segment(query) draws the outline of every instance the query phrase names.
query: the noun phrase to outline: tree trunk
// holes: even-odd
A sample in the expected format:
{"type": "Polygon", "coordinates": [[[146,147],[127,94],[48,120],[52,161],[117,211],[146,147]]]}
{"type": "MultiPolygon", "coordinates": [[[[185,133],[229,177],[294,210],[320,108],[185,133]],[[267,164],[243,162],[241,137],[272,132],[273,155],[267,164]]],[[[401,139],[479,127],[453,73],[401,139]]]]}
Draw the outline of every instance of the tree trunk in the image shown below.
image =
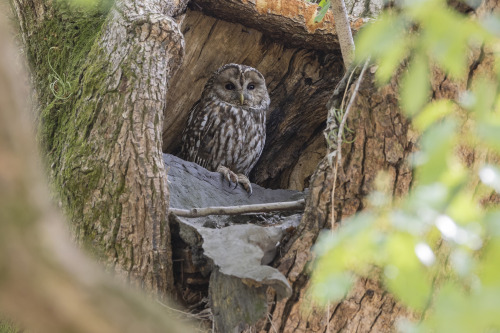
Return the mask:
{"type": "MultiPolygon", "coordinates": [[[[72,221],[77,238],[105,259],[122,276],[160,294],[171,289],[173,284],[169,228],[166,217],[168,205],[168,191],[161,149],[161,137],[166,93],[170,79],[181,63],[184,43],[183,38],[173,17],[184,11],[185,1],[117,1],[105,18],[105,13],[84,14],[69,10],[62,4],[35,1],[30,5],[22,1],[14,1],[27,46],[28,54],[36,74],[36,84],[41,96],[41,140],[48,155],[47,162],[51,168],[51,176],[62,201],[66,213],[72,221]],[[60,100],[54,99],[54,92],[47,89],[51,85],[45,79],[47,71],[67,79],[73,86],[69,95],[60,100]]],[[[54,90],[60,92],[63,83],[57,80],[54,90]]]]}
{"type": "MultiPolygon", "coordinates": [[[[367,279],[360,279],[345,300],[331,305],[329,309],[323,309],[315,306],[307,296],[307,288],[309,283],[306,265],[312,257],[311,249],[321,229],[330,227],[331,209],[331,194],[333,183],[333,169],[326,157],[320,163],[311,181],[311,192],[301,224],[295,236],[287,245],[285,254],[275,263],[279,270],[286,275],[292,284],[293,294],[289,299],[274,303],[271,309],[272,322],[262,322],[259,327],[262,331],[272,331],[271,327],[279,327],[279,332],[324,332],[328,326],[330,332],[390,332],[394,330],[396,320],[403,318],[414,318],[413,314],[400,305],[378,282],[367,279]]],[[[346,139],[355,141],[351,144],[344,143],[342,147],[343,163],[338,172],[335,213],[337,222],[363,209],[365,205],[365,196],[371,191],[373,181],[379,172],[383,170],[387,171],[391,177],[392,193],[397,196],[403,195],[408,191],[412,178],[412,173],[407,158],[414,148],[414,140],[407,121],[400,113],[397,98],[397,87],[395,83],[380,89],[375,89],[370,77],[364,80],[357,96],[353,111],[348,120],[348,126],[355,132],[346,139]]]]}

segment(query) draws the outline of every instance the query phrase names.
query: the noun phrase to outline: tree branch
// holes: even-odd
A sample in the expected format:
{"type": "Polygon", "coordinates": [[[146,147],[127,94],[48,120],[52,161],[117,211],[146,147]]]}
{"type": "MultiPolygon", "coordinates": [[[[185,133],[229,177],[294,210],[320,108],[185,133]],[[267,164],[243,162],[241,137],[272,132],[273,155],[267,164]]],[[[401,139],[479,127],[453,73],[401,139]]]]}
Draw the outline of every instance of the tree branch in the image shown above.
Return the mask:
{"type": "Polygon", "coordinates": [[[215,207],[193,208],[189,210],[174,208],[170,208],[169,212],[181,217],[201,217],[211,215],[236,215],[248,213],[261,213],[278,211],[282,211],[303,210],[305,206],[305,200],[303,199],[297,201],[269,203],[237,206],[215,207]]]}
{"type": "MultiPolygon", "coordinates": [[[[267,36],[285,43],[293,47],[301,47],[311,49],[330,51],[338,51],[340,47],[338,33],[335,27],[332,13],[327,13],[321,23],[314,22],[318,6],[303,0],[289,0],[285,1],[267,0],[252,1],[230,0],[193,0],[193,9],[202,11],[214,17],[227,21],[237,23],[259,30],[267,36]]],[[[347,22],[355,32],[363,25],[363,19],[359,19],[351,23],[347,22]]]]}
{"type": "Polygon", "coordinates": [[[349,68],[352,64],[354,57],[355,46],[353,39],[350,25],[346,10],[344,0],[331,0],[331,9],[334,17],[335,27],[338,37],[345,68],[349,68]]]}

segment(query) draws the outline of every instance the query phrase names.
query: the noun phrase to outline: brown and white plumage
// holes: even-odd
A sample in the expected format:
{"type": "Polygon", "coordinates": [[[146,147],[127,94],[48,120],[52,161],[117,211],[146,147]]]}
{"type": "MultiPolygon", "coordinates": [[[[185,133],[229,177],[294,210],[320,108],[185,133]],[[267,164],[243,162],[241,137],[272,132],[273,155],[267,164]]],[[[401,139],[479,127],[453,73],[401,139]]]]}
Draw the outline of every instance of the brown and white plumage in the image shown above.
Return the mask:
{"type": "MultiPolygon", "coordinates": [[[[220,171],[221,167],[225,167],[234,173],[244,175],[249,187],[247,176],[260,157],[265,141],[266,134],[265,130],[266,114],[270,101],[264,78],[261,73],[252,67],[235,64],[227,64],[218,69],[206,83],[201,99],[191,108],[187,126],[183,133],[180,157],[186,160],[194,162],[212,171],[220,171]]],[[[234,175],[225,175],[234,181],[234,175]]]]}

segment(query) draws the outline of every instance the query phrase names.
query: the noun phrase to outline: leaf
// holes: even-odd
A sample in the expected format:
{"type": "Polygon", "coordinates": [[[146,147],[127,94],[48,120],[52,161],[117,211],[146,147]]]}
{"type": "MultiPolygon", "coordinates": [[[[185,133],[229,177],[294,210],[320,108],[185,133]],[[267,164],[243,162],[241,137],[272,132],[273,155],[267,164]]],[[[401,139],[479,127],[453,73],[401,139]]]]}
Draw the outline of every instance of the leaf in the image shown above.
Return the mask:
{"type": "Polygon", "coordinates": [[[325,0],[320,3],[321,9],[314,19],[314,22],[317,23],[321,22],[326,14],[331,5],[331,3],[329,0],[325,5],[321,6],[321,3],[325,2],[325,0]]]}
{"type": "Polygon", "coordinates": [[[372,56],[377,59],[382,59],[389,53],[394,53],[391,58],[392,63],[387,63],[383,66],[388,66],[394,68],[400,63],[401,59],[397,59],[397,54],[402,52],[401,46],[397,42],[403,40],[406,33],[406,21],[404,18],[388,13],[383,13],[378,20],[366,25],[356,36],[356,53],[355,58],[356,62],[362,62],[372,56]],[[393,48],[397,48],[394,52],[393,48]]]}
{"type": "Polygon", "coordinates": [[[387,248],[388,254],[388,261],[393,267],[394,272],[393,276],[385,274],[384,283],[395,296],[403,302],[414,309],[422,310],[427,303],[431,292],[431,282],[424,270],[423,266],[418,259],[415,253],[416,239],[412,235],[404,233],[398,233],[391,236],[388,242],[387,248]]]}
{"type": "Polygon", "coordinates": [[[327,279],[321,282],[313,281],[311,289],[312,296],[318,301],[323,304],[325,304],[329,301],[337,301],[341,299],[345,296],[352,286],[354,278],[351,273],[342,272],[328,275],[327,279]]]}
{"type": "MultiPolygon", "coordinates": [[[[468,109],[474,112],[476,117],[482,121],[486,123],[490,123],[493,118],[497,118],[494,113],[491,112],[494,110],[495,103],[499,103],[496,101],[497,93],[496,95],[497,86],[497,82],[484,77],[482,77],[475,83],[472,90],[473,102],[470,104],[468,109]]],[[[497,121],[499,125],[500,122],[497,121]]]]}
{"type": "Polygon", "coordinates": [[[429,184],[441,181],[443,176],[449,169],[453,154],[453,147],[455,147],[456,138],[455,134],[456,126],[454,121],[450,120],[447,120],[440,123],[436,123],[425,132],[421,139],[421,151],[419,152],[421,156],[416,172],[419,184],[429,184]]]}
{"type": "Polygon", "coordinates": [[[412,121],[413,125],[420,131],[424,131],[431,125],[440,119],[441,119],[447,115],[451,114],[454,109],[453,104],[450,100],[442,99],[443,100],[434,101],[428,104],[412,121]]]}
{"type": "Polygon", "coordinates": [[[403,108],[407,114],[412,115],[416,114],[424,105],[428,100],[430,96],[430,90],[429,69],[426,56],[420,54],[416,54],[409,65],[409,69],[405,74],[402,80],[400,92],[401,96],[401,103],[403,108]]]}
{"type": "Polygon", "coordinates": [[[477,124],[477,136],[485,141],[487,145],[498,152],[500,152],[500,125],[490,124],[484,122],[477,124]]]}
{"type": "Polygon", "coordinates": [[[493,188],[496,192],[500,193],[500,169],[495,166],[491,165],[484,165],[479,172],[479,174],[480,178],[483,183],[493,188]]]}
{"type": "Polygon", "coordinates": [[[384,55],[378,58],[378,68],[375,74],[378,83],[383,84],[388,82],[394,75],[401,63],[408,55],[410,51],[411,38],[406,34],[399,34],[393,42],[392,46],[386,49],[384,55]]]}
{"type": "Polygon", "coordinates": [[[323,8],[324,6],[331,2],[329,1],[331,0],[321,0],[318,5],[318,6],[323,8]]]}
{"type": "Polygon", "coordinates": [[[417,21],[420,23],[422,33],[420,48],[432,56],[446,73],[454,78],[465,78],[468,69],[467,62],[468,48],[471,43],[481,45],[486,37],[485,31],[469,18],[450,10],[447,6],[435,4],[431,10],[420,10],[416,16],[417,21]]]}

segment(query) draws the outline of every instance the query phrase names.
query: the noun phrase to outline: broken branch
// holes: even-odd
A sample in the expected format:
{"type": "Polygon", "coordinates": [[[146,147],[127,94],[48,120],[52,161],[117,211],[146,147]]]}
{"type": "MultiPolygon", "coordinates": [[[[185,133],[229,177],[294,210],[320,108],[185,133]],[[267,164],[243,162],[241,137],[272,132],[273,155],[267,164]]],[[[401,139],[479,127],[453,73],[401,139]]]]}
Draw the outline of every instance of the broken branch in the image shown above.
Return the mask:
{"type": "Polygon", "coordinates": [[[169,212],[181,217],[201,217],[211,215],[236,215],[250,213],[262,213],[278,211],[282,211],[303,210],[305,206],[305,200],[302,199],[297,201],[281,202],[234,206],[194,208],[188,210],[186,209],[171,208],[169,212]]]}

